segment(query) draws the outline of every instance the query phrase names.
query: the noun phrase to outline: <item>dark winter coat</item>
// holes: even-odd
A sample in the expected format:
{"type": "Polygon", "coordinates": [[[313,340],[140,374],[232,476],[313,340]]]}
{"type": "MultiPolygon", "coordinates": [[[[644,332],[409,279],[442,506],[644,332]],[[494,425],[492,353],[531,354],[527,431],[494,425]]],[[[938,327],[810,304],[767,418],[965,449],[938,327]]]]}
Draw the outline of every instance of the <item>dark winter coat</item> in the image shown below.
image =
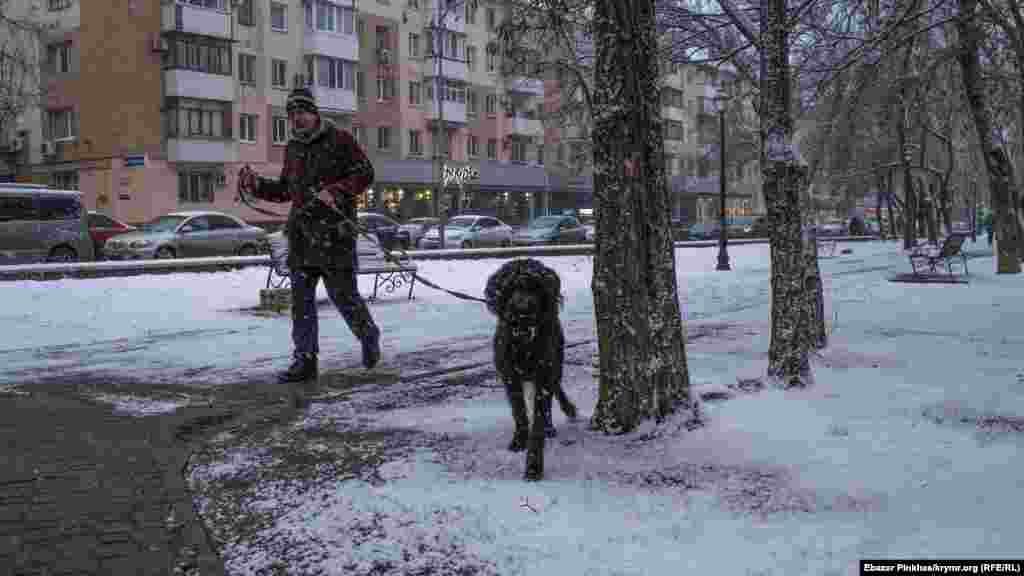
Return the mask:
{"type": "Polygon", "coordinates": [[[321,118],[318,127],[306,138],[294,136],[288,141],[281,177],[277,180],[261,178],[254,194],[258,199],[280,203],[291,202],[286,231],[289,244],[288,266],[293,269],[301,267],[352,268],[356,266],[356,232],[353,224],[357,222],[356,198],[374,182],[374,168],[362,149],[350,133],[321,118]],[[331,190],[336,211],[316,197],[321,189],[331,190]]]}

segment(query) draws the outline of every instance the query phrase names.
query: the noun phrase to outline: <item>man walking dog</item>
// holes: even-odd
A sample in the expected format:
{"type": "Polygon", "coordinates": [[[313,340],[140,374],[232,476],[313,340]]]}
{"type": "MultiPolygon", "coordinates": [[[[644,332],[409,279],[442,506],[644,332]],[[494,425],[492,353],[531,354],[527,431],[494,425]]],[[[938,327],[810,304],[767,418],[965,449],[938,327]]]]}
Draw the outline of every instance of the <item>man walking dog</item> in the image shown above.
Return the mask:
{"type": "Polygon", "coordinates": [[[374,367],[380,359],[379,330],[357,288],[356,216],[356,197],[374,182],[374,168],[351,134],[321,117],[311,91],[300,86],[292,91],[287,100],[286,109],[292,129],[292,136],[287,145],[281,177],[277,180],[259,177],[246,165],[239,174],[239,192],[266,201],[291,204],[286,226],[286,234],[289,245],[288,266],[291,271],[293,362],[278,378],[280,382],[298,382],[318,377],[318,322],[315,296],[319,280],[323,278],[329,296],[353,333],[361,341],[363,365],[368,369],[374,367]]]}

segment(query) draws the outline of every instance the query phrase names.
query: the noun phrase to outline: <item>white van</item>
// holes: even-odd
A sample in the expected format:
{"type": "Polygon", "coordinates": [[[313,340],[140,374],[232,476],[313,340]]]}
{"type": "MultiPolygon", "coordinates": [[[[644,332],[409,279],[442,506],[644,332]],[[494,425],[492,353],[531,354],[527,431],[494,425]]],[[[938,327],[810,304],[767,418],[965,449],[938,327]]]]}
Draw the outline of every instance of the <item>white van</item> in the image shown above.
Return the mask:
{"type": "Polygon", "coordinates": [[[94,259],[94,249],[88,232],[87,213],[82,204],[81,193],[77,191],[57,190],[42,185],[9,183],[0,183],[0,265],[43,262],[61,262],[90,261],[94,259]]]}

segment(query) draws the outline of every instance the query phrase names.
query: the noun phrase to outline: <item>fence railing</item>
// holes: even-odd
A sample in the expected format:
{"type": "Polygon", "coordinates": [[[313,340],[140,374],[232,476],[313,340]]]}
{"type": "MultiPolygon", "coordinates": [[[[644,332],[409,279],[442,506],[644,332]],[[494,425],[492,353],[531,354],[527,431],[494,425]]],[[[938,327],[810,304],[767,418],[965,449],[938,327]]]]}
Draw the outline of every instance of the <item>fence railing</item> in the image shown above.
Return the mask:
{"type": "MultiPolygon", "coordinates": [[[[49,280],[67,278],[83,278],[110,277],[183,272],[217,272],[255,266],[270,266],[270,255],[253,256],[242,256],[145,260],[28,264],[0,266],[0,281],[23,280],[49,280]]],[[[571,255],[591,255],[594,250],[593,244],[583,244],[496,248],[413,250],[407,253],[410,260],[449,260],[571,255]]],[[[697,248],[718,247],[718,240],[678,241],[674,243],[676,247],[697,248]]],[[[729,239],[729,245],[759,244],[767,243],[769,239],[759,238],[729,239]]],[[[873,236],[857,237],[829,237],[829,240],[848,242],[878,240],[873,236]]]]}

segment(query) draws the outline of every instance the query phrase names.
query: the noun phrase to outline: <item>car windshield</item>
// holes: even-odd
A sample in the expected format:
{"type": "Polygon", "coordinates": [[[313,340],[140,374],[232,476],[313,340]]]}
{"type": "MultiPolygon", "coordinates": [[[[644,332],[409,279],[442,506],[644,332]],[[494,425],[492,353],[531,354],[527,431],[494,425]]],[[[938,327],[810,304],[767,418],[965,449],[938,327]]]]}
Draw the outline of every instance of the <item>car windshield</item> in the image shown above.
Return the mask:
{"type": "Polygon", "coordinates": [[[181,216],[165,215],[167,216],[162,216],[141,226],[141,230],[148,232],[173,232],[186,218],[185,216],[181,216]]]}
{"type": "Polygon", "coordinates": [[[542,217],[536,219],[529,224],[529,228],[533,229],[537,229],[550,228],[555,226],[563,219],[560,217],[542,217]]]}
{"type": "Polygon", "coordinates": [[[472,226],[476,219],[468,218],[456,218],[451,220],[447,224],[447,228],[468,228],[472,226]]]}

